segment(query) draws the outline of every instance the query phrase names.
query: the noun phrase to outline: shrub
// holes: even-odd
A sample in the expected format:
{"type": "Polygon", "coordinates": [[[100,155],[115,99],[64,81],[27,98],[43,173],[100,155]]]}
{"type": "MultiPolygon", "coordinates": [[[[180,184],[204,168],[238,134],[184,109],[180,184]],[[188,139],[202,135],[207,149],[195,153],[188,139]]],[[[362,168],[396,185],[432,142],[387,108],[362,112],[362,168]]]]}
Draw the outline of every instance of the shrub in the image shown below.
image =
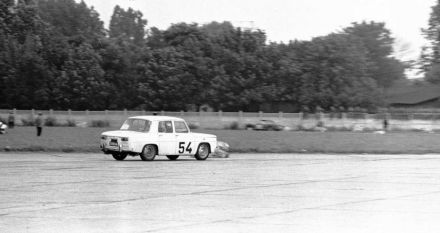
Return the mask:
{"type": "Polygon", "coordinates": [[[67,119],[67,121],[66,126],[69,127],[75,127],[76,125],[76,121],[72,119],[67,119]]]}
{"type": "Polygon", "coordinates": [[[239,128],[239,123],[235,121],[231,123],[230,124],[225,126],[224,128],[227,129],[234,130],[238,130],[239,128]]]}
{"type": "Polygon", "coordinates": [[[110,126],[110,122],[107,120],[93,120],[91,121],[89,126],[92,127],[100,127],[98,128],[108,127],[110,126]]]}
{"type": "Polygon", "coordinates": [[[320,120],[319,120],[316,126],[319,127],[324,127],[324,122],[320,120]]]}
{"type": "Polygon", "coordinates": [[[46,126],[52,127],[53,126],[58,126],[57,119],[55,117],[51,116],[50,116],[46,118],[44,124],[46,126]]]}
{"type": "Polygon", "coordinates": [[[188,125],[189,128],[192,129],[198,129],[200,125],[198,124],[200,123],[193,122],[189,122],[188,125]]]}
{"type": "Polygon", "coordinates": [[[21,119],[23,127],[24,126],[35,126],[35,122],[34,118],[32,114],[29,114],[27,118],[23,118],[21,119]]]}
{"type": "Polygon", "coordinates": [[[315,131],[315,126],[311,126],[307,127],[301,124],[300,124],[298,125],[297,126],[297,130],[300,131],[315,131]]]}
{"type": "Polygon", "coordinates": [[[328,130],[326,131],[334,132],[338,131],[345,132],[353,131],[353,127],[345,126],[329,126],[325,128],[328,130]]]}

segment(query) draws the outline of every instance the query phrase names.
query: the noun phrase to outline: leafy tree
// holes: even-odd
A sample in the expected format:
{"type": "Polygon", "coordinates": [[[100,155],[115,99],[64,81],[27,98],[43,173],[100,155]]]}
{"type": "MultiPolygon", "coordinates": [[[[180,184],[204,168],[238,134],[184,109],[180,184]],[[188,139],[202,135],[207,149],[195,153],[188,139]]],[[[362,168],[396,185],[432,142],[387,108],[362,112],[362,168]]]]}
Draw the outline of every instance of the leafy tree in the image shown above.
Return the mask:
{"type": "Polygon", "coordinates": [[[65,98],[61,106],[64,108],[81,109],[105,109],[108,98],[109,99],[110,95],[108,91],[110,84],[104,80],[104,72],[100,66],[101,58],[93,49],[91,45],[84,42],[83,44],[70,50],[69,59],[65,61],[62,67],[62,73],[58,80],[61,92],[64,93],[65,98]]]}
{"type": "Polygon", "coordinates": [[[281,43],[266,44],[266,34],[260,30],[247,30],[235,27],[229,22],[213,22],[205,25],[178,23],[163,31],[153,27],[146,34],[145,27],[147,22],[139,11],[125,10],[116,5],[111,21],[108,38],[98,14],[84,3],[73,0],[42,0],[37,3],[22,1],[17,4],[8,0],[0,3],[0,85],[5,88],[0,89],[0,107],[72,109],[113,109],[188,110],[191,105],[198,107],[207,104],[217,110],[234,111],[257,111],[262,103],[279,102],[289,102],[299,108],[304,105],[313,109],[318,106],[329,108],[336,105],[348,107],[354,106],[373,107],[382,103],[379,87],[387,87],[404,73],[402,63],[391,56],[393,40],[384,24],[372,22],[355,23],[342,32],[316,38],[310,41],[292,41],[287,44],[281,43]]]}
{"type": "Polygon", "coordinates": [[[429,44],[422,49],[421,59],[421,66],[425,74],[425,78],[429,81],[435,83],[440,83],[440,0],[437,0],[435,5],[433,6],[428,23],[428,27],[422,30],[424,37],[428,40],[429,44]]]}
{"type": "Polygon", "coordinates": [[[148,48],[136,46],[131,40],[121,37],[117,38],[110,38],[103,43],[103,47],[100,51],[100,56],[102,57],[101,64],[102,69],[105,71],[104,78],[111,85],[108,90],[111,94],[112,97],[106,105],[110,109],[118,109],[127,108],[134,109],[140,105],[139,93],[137,92],[138,84],[142,71],[138,71],[142,67],[141,60],[143,56],[148,56],[149,52],[148,48]]]}
{"type": "Polygon", "coordinates": [[[300,88],[296,89],[298,103],[307,106],[312,109],[320,106],[327,109],[333,106],[355,106],[370,107],[378,104],[378,97],[379,95],[376,83],[371,77],[369,71],[368,54],[362,43],[357,37],[341,34],[331,34],[327,36],[315,38],[309,42],[302,42],[294,44],[296,48],[296,57],[294,58],[299,65],[299,79],[295,82],[300,88]]]}
{"type": "Polygon", "coordinates": [[[103,26],[103,22],[99,19],[99,14],[95,11],[93,7],[89,8],[84,1],[78,3],[73,0],[39,0],[38,3],[39,15],[42,19],[53,27],[62,35],[68,37],[70,41],[80,43],[84,40],[94,40],[105,35],[105,31],[103,26]]]}
{"type": "Polygon", "coordinates": [[[172,110],[185,110],[187,104],[193,102],[195,97],[194,94],[197,89],[196,77],[188,71],[189,62],[185,60],[184,54],[178,51],[173,47],[166,47],[168,48],[157,49],[152,52],[151,56],[145,57],[143,73],[144,73],[143,77],[140,81],[139,88],[140,96],[144,103],[144,106],[150,109],[159,110],[163,109],[172,110]]]}
{"type": "Polygon", "coordinates": [[[12,12],[14,9],[14,1],[12,0],[5,0],[0,2],[0,33],[10,33],[11,28],[10,28],[13,15],[12,12]]]}
{"type": "Polygon", "coordinates": [[[122,9],[119,5],[115,6],[113,14],[111,18],[109,29],[109,34],[111,38],[122,37],[120,36],[127,38],[131,40],[138,45],[142,45],[145,41],[145,27],[147,24],[147,20],[143,19],[143,14],[139,11],[134,11],[131,7],[127,10],[122,9]]]}
{"type": "Polygon", "coordinates": [[[6,26],[0,33],[0,64],[2,64],[0,69],[1,85],[0,95],[4,101],[2,106],[9,107],[33,108],[40,107],[47,107],[49,97],[47,93],[47,87],[46,83],[50,76],[47,61],[41,56],[44,50],[43,39],[48,32],[43,21],[38,17],[36,6],[32,3],[28,3],[20,1],[16,4],[9,3],[1,7],[1,11],[5,18],[6,26]],[[6,11],[4,7],[8,7],[6,11]]]}
{"type": "Polygon", "coordinates": [[[368,52],[368,57],[371,64],[370,68],[372,76],[377,82],[380,87],[390,87],[394,80],[403,79],[405,78],[404,72],[405,66],[403,63],[392,57],[394,40],[391,36],[391,32],[386,28],[384,23],[373,22],[364,22],[360,23],[353,23],[352,26],[345,28],[344,32],[348,34],[359,38],[368,52]]]}

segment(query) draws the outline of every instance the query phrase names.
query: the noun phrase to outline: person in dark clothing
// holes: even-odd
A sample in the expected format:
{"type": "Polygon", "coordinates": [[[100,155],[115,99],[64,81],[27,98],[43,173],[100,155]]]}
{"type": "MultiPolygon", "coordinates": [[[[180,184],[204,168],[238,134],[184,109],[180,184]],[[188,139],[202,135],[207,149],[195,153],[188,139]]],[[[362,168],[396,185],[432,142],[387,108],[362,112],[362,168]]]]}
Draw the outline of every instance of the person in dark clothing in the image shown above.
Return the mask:
{"type": "Polygon", "coordinates": [[[389,123],[388,116],[386,113],[383,120],[383,129],[384,131],[388,131],[389,123]]]}
{"type": "Polygon", "coordinates": [[[8,119],[8,127],[10,128],[14,128],[15,124],[15,116],[13,111],[12,110],[9,114],[8,119]]]}
{"type": "Polygon", "coordinates": [[[42,132],[43,122],[43,117],[41,112],[39,112],[37,117],[35,121],[35,125],[37,130],[37,136],[41,136],[42,132]]]}

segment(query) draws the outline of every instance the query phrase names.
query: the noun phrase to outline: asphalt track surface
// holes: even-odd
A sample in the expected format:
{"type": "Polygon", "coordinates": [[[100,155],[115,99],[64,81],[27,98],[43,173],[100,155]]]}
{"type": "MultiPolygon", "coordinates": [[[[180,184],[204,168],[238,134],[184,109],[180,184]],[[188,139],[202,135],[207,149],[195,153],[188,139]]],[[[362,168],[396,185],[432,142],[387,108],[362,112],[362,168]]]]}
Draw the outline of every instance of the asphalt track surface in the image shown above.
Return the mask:
{"type": "Polygon", "coordinates": [[[125,161],[115,161],[109,156],[101,154],[34,154],[30,153],[18,154],[0,153],[0,232],[223,232],[339,232],[400,232],[440,232],[440,155],[345,155],[299,154],[232,154],[230,158],[210,158],[205,161],[197,161],[191,157],[172,161],[158,158],[152,162],[144,162],[135,157],[125,161]]]}

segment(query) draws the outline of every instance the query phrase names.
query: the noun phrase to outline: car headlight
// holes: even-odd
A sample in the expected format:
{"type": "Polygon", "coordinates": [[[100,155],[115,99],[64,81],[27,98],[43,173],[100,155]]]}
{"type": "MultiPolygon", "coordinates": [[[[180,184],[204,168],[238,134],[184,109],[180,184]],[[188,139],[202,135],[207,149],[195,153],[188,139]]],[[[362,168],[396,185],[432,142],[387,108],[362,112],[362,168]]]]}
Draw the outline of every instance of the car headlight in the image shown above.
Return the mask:
{"type": "Polygon", "coordinates": [[[126,142],[128,142],[129,138],[127,137],[123,137],[122,136],[121,141],[126,142]]]}
{"type": "Polygon", "coordinates": [[[101,135],[101,139],[104,140],[108,139],[107,138],[107,136],[103,135],[101,135]]]}

